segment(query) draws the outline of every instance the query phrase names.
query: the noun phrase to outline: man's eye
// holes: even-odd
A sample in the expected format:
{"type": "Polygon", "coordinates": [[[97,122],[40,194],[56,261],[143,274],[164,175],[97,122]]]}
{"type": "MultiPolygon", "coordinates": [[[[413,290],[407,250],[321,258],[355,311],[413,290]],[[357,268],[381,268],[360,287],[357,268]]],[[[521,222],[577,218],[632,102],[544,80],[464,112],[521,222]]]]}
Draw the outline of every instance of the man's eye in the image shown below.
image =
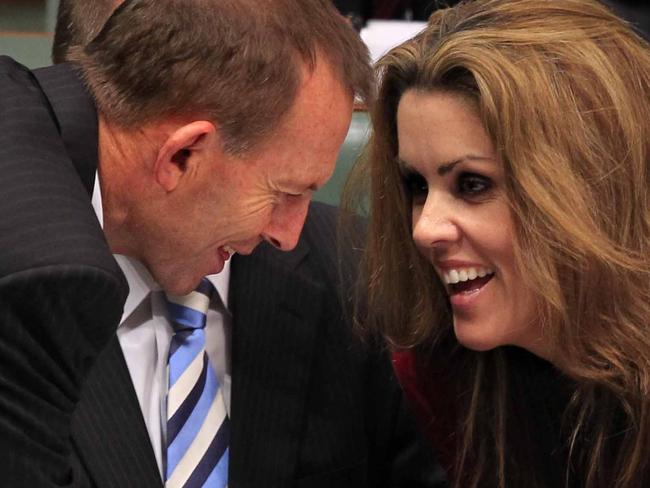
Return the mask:
{"type": "Polygon", "coordinates": [[[284,195],[284,202],[289,205],[300,204],[306,200],[304,199],[311,200],[311,192],[295,193],[288,193],[287,191],[284,195]]]}
{"type": "Polygon", "coordinates": [[[489,178],[473,173],[459,173],[457,181],[457,191],[459,195],[467,197],[475,197],[482,196],[492,188],[492,182],[489,178]]]}
{"type": "Polygon", "coordinates": [[[428,193],[428,186],[424,176],[414,172],[410,172],[403,175],[403,182],[405,190],[410,197],[412,198],[413,202],[418,202],[426,200],[426,197],[428,193]]]}

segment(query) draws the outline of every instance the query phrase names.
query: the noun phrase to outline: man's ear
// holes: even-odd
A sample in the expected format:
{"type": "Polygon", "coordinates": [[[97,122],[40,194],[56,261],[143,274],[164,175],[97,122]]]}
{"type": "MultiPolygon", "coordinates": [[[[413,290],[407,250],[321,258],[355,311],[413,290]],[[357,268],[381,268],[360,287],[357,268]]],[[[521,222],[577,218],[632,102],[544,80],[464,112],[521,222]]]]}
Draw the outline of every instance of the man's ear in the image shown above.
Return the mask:
{"type": "Polygon", "coordinates": [[[167,137],[159,151],[154,168],[154,175],[157,181],[165,191],[170,192],[177,187],[182,177],[190,171],[194,170],[196,165],[211,155],[217,138],[217,132],[215,126],[209,121],[195,121],[179,127],[167,137]]]}

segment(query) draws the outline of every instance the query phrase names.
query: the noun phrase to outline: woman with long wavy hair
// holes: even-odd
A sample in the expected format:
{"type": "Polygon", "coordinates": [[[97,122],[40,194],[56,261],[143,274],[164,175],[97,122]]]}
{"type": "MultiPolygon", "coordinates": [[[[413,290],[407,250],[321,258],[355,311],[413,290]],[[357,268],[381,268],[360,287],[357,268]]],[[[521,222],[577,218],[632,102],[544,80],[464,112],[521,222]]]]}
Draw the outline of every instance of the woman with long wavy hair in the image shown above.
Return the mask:
{"type": "Polygon", "coordinates": [[[366,154],[352,181],[369,181],[369,194],[355,193],[369,209],[369,231],[365,251],[360,322],[384,335],[394,347],[410,350],[420,378],[427,377],[430,408],[429,426],[443,449],[451,445],[450,471],[457,487],[650,487],[650,49],[647,43],[603,5],[591,0],[477,0],[435,12],[423,32],[390,52],[377,64],[380,78],[378,100],[372,111],[373,131],[366,154]]]}

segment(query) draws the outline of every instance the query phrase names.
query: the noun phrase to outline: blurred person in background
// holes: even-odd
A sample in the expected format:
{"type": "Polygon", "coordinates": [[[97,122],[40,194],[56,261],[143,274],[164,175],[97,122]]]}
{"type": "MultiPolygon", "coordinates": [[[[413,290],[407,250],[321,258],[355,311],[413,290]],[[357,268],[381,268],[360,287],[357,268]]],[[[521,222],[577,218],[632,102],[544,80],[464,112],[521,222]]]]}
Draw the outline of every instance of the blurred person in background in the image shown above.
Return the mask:
{"type": "Polygon", "coordinates": [[[71,47],[85,45],[96,37],[110,15],[123,0],[103,0],[83,1],[60,0],[58,10],[52,50],[52,61],[56,64],[64,62],[71,47]]]}
{"type": "Polygon", "coordinates": [[[645,0],[604,0],[604,3],[608,5],[620,16],[629,22],[640,33],[644,36],[646,40],[650,40],[650,3],[645,0]]]}
{"type": "Polygon", "coordinates": [[[425,21],[436,10],[440,8],[452,6],[461,0],[333,0],[336,7],[345,15],[352,19],[355,24],[361,29],[369,19],[384,19],[425,21]]]}

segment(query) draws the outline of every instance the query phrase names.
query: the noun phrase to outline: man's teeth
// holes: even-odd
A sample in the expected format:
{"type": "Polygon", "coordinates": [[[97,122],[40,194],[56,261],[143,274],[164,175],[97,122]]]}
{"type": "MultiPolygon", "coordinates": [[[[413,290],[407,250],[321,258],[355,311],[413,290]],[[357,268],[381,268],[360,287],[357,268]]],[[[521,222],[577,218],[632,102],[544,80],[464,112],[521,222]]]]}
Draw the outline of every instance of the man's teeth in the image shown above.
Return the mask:
{"type": "Polygon", "coordinates": [[[478,267],[468,267],[470,268],[452,269],[443,273],[443,277],[446,284],[454,284],[478,278],[482,278],[488,275],[494,274],[494,271],[488,268],[478,267]]]}
{"type": "Polygon", "coordinates": [[[234,255],[236,252],[233,248],[227,245],[223,245],[225,246],[222,246],[222,249],[227,252],[230,256],[234,255]]]}

